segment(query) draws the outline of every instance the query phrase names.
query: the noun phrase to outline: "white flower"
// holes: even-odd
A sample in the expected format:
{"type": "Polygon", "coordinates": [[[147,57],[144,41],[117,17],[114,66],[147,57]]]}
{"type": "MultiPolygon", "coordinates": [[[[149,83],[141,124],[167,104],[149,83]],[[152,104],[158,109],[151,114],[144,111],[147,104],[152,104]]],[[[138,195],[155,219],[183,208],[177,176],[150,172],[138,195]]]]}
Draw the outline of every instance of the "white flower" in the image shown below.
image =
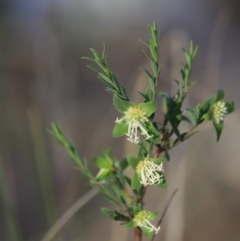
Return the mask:
{"type": "Polygon", "coordinates": [[[148,157],[141,161],[139,162],[136,168],[137,173],[140,175],[141,179],[140,183],[145,186],[150,185],[155,185],[160,184],[163,180],[163,175],[162,175],[158,172],[163,172],[163,163],[162,163],[159,165],[150,160],[149,159],[148,157]]]}
{"type": "Polygon", "coordinates": [[[151,224],[150,220],[152,220],[152,218],[150,212],[143,210],[139,212],[135,215],[135,216],[133,220],[135,224],[141,228],[143,227],[147,229],[148,229],[149,232],[155,232],[156,235],[160,229],[160,226],[156,228],[153,224],[151,224]]]}
{"type": "Polygon", "coordinates": [[[145,122],[146,123],[149,121],[147,117],[146,118],[147,115],[140,107],[136,106],[132,107],[129,107],[127,111],[124,112],[124,116],[120,119],[116,118],[118,119],[114,122],[116,123],[120,123],[124,121],[126,122],[128,126],[128,130],[126,134],[129,137],[126,139],[134,143],[138,143],[139,141],[138,130],[140,130],[141,134],[145,136],[145,140],[146,140],[152,137],[152,136],[149,135],[145,126],[145,122]]]}
{"type": "Polygon", "coordinates": [[[215,103],[214,102],[213,109],[213,118],[216,123],[220,123],[225,117],[228,113],[227,107],[225,102],[223,101],[219,101],[215,103]]]}

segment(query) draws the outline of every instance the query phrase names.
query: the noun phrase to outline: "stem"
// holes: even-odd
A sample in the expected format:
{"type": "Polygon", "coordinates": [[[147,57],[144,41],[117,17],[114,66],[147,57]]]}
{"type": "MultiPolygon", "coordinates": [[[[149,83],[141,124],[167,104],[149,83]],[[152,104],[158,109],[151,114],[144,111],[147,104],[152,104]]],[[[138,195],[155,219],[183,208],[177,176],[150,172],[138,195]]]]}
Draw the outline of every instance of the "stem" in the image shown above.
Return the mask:
{"type": "MultiPolygon", "coordinates": [[[[164,210],[160,219],[158,223],[158,228],[160,226],[167,211],[172,201],[178,190],[179,189],[175,189],[175,190],[172,194],[164,210]]],[[[151,240],[152,241],[154,240],[155,236],[155,234],[154,234],[151,240]]]]}
{"type": "Polygon", "coordinates": [[[134,230],[135,236],[135,241],[141,241],[142,239],[142,230],[138,227],[137,226],[134,230]]]}

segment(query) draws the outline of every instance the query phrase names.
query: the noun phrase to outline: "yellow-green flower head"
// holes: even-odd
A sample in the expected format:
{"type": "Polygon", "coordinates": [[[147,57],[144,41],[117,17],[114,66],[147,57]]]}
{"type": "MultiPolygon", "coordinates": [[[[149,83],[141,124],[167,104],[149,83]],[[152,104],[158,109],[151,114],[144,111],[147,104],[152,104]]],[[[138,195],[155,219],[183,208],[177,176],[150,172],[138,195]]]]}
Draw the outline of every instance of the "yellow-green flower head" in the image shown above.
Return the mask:
{"type": "Polygon", "coordinates": [[[156,235],[160,229],[160,226],[156,228],[153,224],[151,224],[150,220],[152,220],[152,216],[151,213],[145,210],[141,210],[143,211],[138,212],[135,216],[133,220],[134,223],[141,228],[145,228],[150,232],[154,232],[156,235]]]}
{"type": "Polygon", "coordinates": [[[155,158],[143,157],[135,157],[130,155],[126,158],[129,164],[134,170],[134,175],[131,184],[131,188],[134,190],[138,190],[141,186],[154,185],[160,186],[160,187],[164,188],[168,187],[164,176],[163,173],[164,172],[163,167],[164,157],[155,158]]]}
{"type": "Polygon", "coordinates": [[[145,116],[147,115],[140,107],[136,106],[132,107],[130,107],[124,112],[124,116],[120,119],[117,118],[116,123],[120,123],[123,121],[125,121],[126,122],[128,126],[128,130],[126,134],[127,138],[130,142],[137,143],[139,142],[138,129],[140,130],[141,134],[145,136],[145,139],[148,139],[152,137],[152,136],[149,135],[146,128],[144,127],[145,123],[149,121],[147,117],[145,116]]]}
{"type": "Polygon", "coordinates": [[[139,133],[144,136],[146,140],[152,137],[151,132],[154,131],[156,135],[159,134],[157,130],[153,126],[149,118],[148,117],[155,112],[156,106],[154,102],[141,103],[137,105],[131,102],[122,100],[116,95],[114,95],[113,102],[118,111],[124,115],[119,119],[117,118],[115,122],[116,124],[113,131],[113,136],[118,137],[126,135],[128,140],[134,143],[139,143],[140,140],[139,133]],[[152,128],[149,132],[149,126],[152,128]]]}
{"type": "Polygon", "coordinates": [[[155,219],[158,215],[158,212],[153,212],[145,210],[142,210],[141,206],[139,205],[132,207],[133,216],[132,220],[131,220],[126,224],[126,228],[130,228],[129,229],[137,227],[141,228],[142,232],[149,238],[152,239],[153,233],[157,234],[160,229],[160,225],[159,227],[155,227],[150,221],[155,219]]]}
{"type": "Polygon", "coordinates": [[[225,102],[223,101],[219,101],[215,103],[214,102],[213,109],[213,118],[216,123],[220,123],[225,118],[228,113],[228,110],[225,102]]]}
{"type": "Polygon", "coordinates": [[[141,176],[141,180],[140,183],[145,186],[150,185],[156,185],[160,184],[163,180],[163,175],[161,174],[164,170],[163,169],[163,162],[159,165],[151,161],[148,157],[143,160],[139,162],[136,168],[137,173],[141,176]]]}

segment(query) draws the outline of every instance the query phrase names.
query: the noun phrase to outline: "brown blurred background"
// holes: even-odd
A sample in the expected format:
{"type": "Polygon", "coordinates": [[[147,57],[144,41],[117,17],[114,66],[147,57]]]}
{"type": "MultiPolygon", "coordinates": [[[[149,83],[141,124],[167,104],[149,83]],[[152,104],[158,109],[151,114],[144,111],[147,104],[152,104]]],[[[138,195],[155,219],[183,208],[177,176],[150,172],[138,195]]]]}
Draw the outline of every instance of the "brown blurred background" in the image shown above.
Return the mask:
{"type": "MultiPolygon", "coordinates": [[[[90,167],[92,158],[100,154],[103,149],[113,145],[114,155],[120,159],[127,154],[136,152],[136,147],[123,139],[112,139],[112,131],[118,112],[112,107],[112,97],[104,91],[105,85],[86,66],[88,62],[81,60],[81,56],[90,56],[89,47],[102,51],[102,42],[106,44],[109,64],[120,82],[124,84],[132,101],[140,101],[137,91],[145,88],[147,80],[139,70],[139,66],[148,67],[148,62],[141,51],[144,47],[137,39],[148,40],[147,24],[156,21],[162,37],[160,56],[163,69],[159,85],[161,90],[174,93],[176,89],[173,79],[180,79],[179,69],[184,58],[180,47],[187,47],[191,39],[200,46],[193,70],[192,79],[198,80],[185,104],[191,107],[215,94],[218,85],[226,90],[227,99],[235,102],[236,111],[225,119],[225,128],[218,144],[211,123],[204,124],[201,128],[201,132],[171,152],[171,162],[164,165],[165,172],[169,185],[168,191],[149,187],[146,201],[148,210],[158,210],[162,213],[169,197],[175,188],[179,190],[164,220],[159,233],[155,240],[168,241],[231,241],[240,241],[240,115],[238,110],[240,101],[240,1],[192,0],[121,0],[1,0],[0,5],[0,111],[0,241],[49,241],[45,235],[51,226],[78,200],[89,191],[86,181],[73,167],[64,151],[47,132],[51,122],[60,123],[66,135],[74,141],[81,155],[89,160],[90,167]]],[[[103,206],[110,207],[103,197],[96,195],[67,222],[52,240],[57,241],[97,240],[114,241],[133,240],[133,233],[122,226],[107,219],[98,209],[103,206]]]]}

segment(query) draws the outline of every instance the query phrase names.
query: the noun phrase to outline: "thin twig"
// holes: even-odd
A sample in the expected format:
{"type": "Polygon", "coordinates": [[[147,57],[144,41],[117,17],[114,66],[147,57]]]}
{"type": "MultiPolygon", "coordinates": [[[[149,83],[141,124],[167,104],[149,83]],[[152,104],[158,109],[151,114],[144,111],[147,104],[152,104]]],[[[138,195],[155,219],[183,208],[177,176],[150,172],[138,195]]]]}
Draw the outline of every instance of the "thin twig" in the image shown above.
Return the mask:
{"type": "MultiPolygon", "coordinates": [[[[158,228],[160,226],[163,220],[163,218],[164,218],[167,211],[172,201],[178,190],[179,189],[175,189],[170,198],[166,206],[160,219],[157,226],[158,228]]],[[[152,241],[153,241],[156,235],[154,234],[151,240],[152,241]]]]}
{"type": "Polygon", "coordinates": [[[100,192],[95,189],[91,189],[72,205],[57,221],[49,230],[44,236],[41,240],[42,241],[49,241],[53,239],[54,237],[61,229],[76,213],[78,211],[90,200],[97,194],[100,192]]]}

